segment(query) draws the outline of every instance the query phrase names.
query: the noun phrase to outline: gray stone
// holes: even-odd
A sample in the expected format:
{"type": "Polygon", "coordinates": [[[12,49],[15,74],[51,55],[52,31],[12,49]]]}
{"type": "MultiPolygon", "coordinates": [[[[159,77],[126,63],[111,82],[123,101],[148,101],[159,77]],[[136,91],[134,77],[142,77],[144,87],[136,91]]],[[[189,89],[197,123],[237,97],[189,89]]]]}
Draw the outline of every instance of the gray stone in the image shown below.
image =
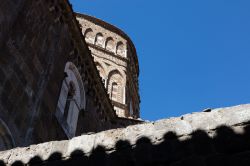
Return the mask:
{"type": "Polygon", "coordinates": [[[179,118],[173,118],[165,119],[154,122],[131,126],[123,129],[122,128],[105,131],[99,133],[79,136],[74,138],[70,140],[60,141],[54,141],[36,145],[32,145],[28,147],[22,148],[16,148],[11,150],[0,152],[0,157],[6,164],[10,164],[18,160],[22,161],[24,163],[28,163],[31,158],[35,156],[40,156],[43,160],[47,160],[52,153],[57,152],[61,153],[63,159],[67,159],[73,151],[77,150],[81,150],[85,155],[90,155],[97,146],[101,145],[105,148],[107,153],[114,152],[116,143],[119,140],[128,140],[133,147],[137,140],[142,137],[146,137],[150,139],[153,144],[158,144],[162,142],[164,134],[168,132],[174,132],[178,137],[179,141],[190,139],[193,131],[200,129],[206,132],[213,138],[216,134],[216,129],[222,125],[226,125],[233,129],[235,133],[243,134],[243,128],[245,123],[250,121],[250,104],[245,105],[241,105],[233,107],[215,109],[210,112],[191,113],[183,116],[179,118]]]}

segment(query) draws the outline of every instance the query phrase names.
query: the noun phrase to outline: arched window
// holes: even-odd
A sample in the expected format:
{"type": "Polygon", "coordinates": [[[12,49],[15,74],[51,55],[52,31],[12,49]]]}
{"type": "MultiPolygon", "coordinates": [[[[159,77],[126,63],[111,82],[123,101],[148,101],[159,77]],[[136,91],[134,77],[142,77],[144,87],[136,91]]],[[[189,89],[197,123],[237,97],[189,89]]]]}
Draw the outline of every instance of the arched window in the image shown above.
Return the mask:
{"type": "Polygon", "coordinates": [[[118,93],[118,84],[115,82],[112,83],[111,92],[111,99],[115,101],[117,101],[118,93]]]}
{"type": "Polygon", "coordinates": [[[117,45],[116,50],[116,54],[120,55],[124,57],[125,55],[125,47],[123,43],[122,42],[118,42],[117,45]]]}
{"type": "Polygon", "coordinates": [[[86,102],[84,86],[79,72],[75,65],[71,62],[66,63],[65,72],[66,77],[63,81],[59,98],[57,106],[56,115],[56,116],[58,120],[65,132],[69,139],[75,136],[79,112],[85,109],[86,102]]]}
{"type": "Polygon", "coordinates": [[[103,46],[103,35],[101,33],[97,33],[95,40],[95,44],[101,47],[103,46]]]}
{"type": "Polygon", "coordinates": [[[84,32],[85,39],[87,42],[92,43],[93,43],[94,39],[93,30],[91,28],[87,28],[89,29],[86,29],[85,34],[84,32]]]}
{"type": "Polygon", "coordinates": [[[117,101],[118,102],[124,104],[123,98],[124,94],[123,90],[124,84],[123,78],[119,71],[115,70],[113,71],[111,71],[108,76],[108,87],[107,85],[108,92],[110,95],[111,100],[117,101]]]}
{"type": "Polygon", "coordinates": [[[114,40],[110,37],[108,38],[107,39],[105,45],[106,50],[113,52],[114,52],[115,47],[114,42],[114,40]]]}

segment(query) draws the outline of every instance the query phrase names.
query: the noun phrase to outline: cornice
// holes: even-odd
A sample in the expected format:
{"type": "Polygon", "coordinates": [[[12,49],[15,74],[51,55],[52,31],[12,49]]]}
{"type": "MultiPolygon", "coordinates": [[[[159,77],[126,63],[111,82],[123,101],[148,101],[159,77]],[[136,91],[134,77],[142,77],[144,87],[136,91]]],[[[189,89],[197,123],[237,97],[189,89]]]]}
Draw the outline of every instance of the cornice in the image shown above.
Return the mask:
{"type": "Polygon", "coordinates": [[[130,49],[131,47],[132,57],[136,65],[136,70],[138,77],[139,75],[139,66],[137,54],[136,49],[132,41],[129,36],[120,29],[111,24],[108,23],[104,21],[94,17],[84,14],[79,13],[75,13],[76,16],[82,18],[83,18],[96,24],[100,26],[117,34],[125,38],[126,39],[129,46],[130,49]]]}

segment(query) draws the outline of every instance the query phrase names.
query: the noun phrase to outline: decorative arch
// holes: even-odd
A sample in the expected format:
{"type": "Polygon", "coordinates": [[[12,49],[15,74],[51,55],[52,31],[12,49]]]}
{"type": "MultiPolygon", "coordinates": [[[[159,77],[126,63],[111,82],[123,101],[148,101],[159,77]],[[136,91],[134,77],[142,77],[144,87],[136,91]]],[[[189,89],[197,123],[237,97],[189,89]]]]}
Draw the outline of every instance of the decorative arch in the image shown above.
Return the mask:
{"type": "Polygon", "coordinates": [[[93,42],[94,40],[94,33],[92,29],[91,28],[87,28],[89,29],[86,29],[84,33],[85,39],[86,41],[90,43],[95,43],[93,42]]]}
{"type": "Polygon", "coordinates": [[[103,47],[104,39],[103,34],[101,33],[97,33],[95,39],[95,45],[102,47],[103,47]]]}
{"type": "Polygon", "coordinates": [[[115,46],[115,45],[114,41],[112,37],[108,37],[105,43],[105,49],[109,51],[114,52],[115,46]]]}
{"type": "Polygon", "coordinates": [[[12,135],[10,131],[5,122],[1,119],[0,120],[0,151],[1,151],[13,148],[15,147],[15,143],[12,135]]]}
{"type": "Polygon", "coordinates": [[[125,85],[124,83],[124,79],[121,74],[118,70],[114,70],[110,72],[108,76],[108,87],[107,85],[108,92],[110,96],[111,100],[113,100],[120,103],[124,103],[124,89],[125,85]]]}
{"type": "MultiPolygon", "coordinates": [[[[109,76],[113,73],[115,72],[113,71],[117,71],[122,77],[122,78],[126,78],[126,72],[124,70],[118,69],[116,68],[118,67],[113,66],[109,66],[111,67],[108,67],[106,71],[108,71],[105,73],[109,73],[108,76],[109,76]]],[[[125,79],[122,80],[125,81],[125,79]]]]}
{"type": "Polygon", "coordinates": [[[71,62],[67,62],[64,71],[66,76],[63,81],[57,107],[56,116],[61,125],[65,132],[69,139],[75,136],[79,112],[85,109],[86,105],[86,99],[84,85],[80,74],[76,66],[71,62]]]}
{"type": "Polygon", "coordinates": [[[119,41],[116,46],[116,54],[120,55],[124,57],[126,56],[125,44],[124,46],[123,42],[119,41]]]}

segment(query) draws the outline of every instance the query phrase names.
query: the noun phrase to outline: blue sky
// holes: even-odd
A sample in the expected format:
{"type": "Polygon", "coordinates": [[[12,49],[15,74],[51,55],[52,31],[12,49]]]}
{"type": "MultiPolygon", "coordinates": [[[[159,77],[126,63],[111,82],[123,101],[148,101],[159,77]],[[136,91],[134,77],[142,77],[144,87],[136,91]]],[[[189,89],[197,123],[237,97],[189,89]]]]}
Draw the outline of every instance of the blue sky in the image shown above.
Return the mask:
{"type": "Polygon", "coordinates": [[[97,17],[118,27],[128,34],[131,38],[136,46],[140,65],[140,78],[141,112],[141,118],[149,120],[154,120],[176,116],[192,112],[197,112],[207,108],[213,108],[231,106],[241,104],[250,103],[250,4],[250,0],[138,0],[70,0],[75,11],[97,17]]]}

